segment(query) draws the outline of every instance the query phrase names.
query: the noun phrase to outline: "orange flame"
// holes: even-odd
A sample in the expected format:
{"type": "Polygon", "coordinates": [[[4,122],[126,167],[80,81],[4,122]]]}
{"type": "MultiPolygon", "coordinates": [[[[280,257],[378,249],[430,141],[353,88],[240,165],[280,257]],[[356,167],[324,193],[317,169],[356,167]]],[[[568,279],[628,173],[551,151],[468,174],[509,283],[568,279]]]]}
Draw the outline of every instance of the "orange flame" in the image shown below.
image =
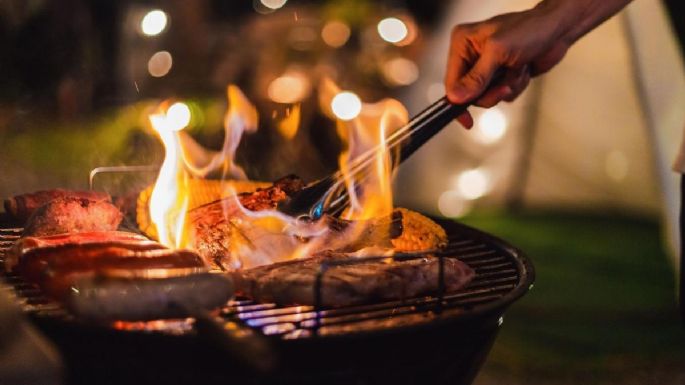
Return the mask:
{"type": "Polygon", "coordinates": [[[185,132],[181,131],[190,122],[190,110],[182,103],[176,103],[170,106],[168,101],[162,103],[155,112],[149,116],[150,123],[159,136],[165,148],[165,157],[151,194],[149,209],[151,221],[155,226],[159,241],[166,246],[178,248],[186,246],[188,240],[185,229],[185,218],[189,205],[190,195],[189,180],[194,177],[203,177],[215,170],[222,170],[224,177],[229,176],[233,179],[247,179],[244,170],[234,162],[235,153],[243,133],[257,131],[258,117],[256,109],[236,86],[230,85],[226,88],[230,105],[224,120],[225,137],[222,149],[218,151],[211,151],[204,148],[185,132]]]}

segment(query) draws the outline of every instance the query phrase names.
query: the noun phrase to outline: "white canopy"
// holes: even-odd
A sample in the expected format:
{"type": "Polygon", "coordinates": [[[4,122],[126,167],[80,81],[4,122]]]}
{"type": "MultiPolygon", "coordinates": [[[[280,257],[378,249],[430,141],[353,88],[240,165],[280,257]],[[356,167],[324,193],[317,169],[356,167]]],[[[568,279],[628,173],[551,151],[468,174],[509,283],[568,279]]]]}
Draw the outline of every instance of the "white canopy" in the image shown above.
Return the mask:
{"type": "MultiPolygon", "coordinates": [[[[456,123],[447,128],[403,165],[398,176],[397,203],[451,216],[463,213],[470,207],[515,204],[536,208],[586,209],[647,215],[663,215],[667,237],[672,251],[676,251],[678,200],[678,177],[671,169],[685,126],[685,73],[677,42],[663,4],[654,0],[637,0],[624,11],[582,39],[571,49],[562,63],[545,76],[538,78],[515,103],[498,105],[496,112],[477,111],[475,131],[464,131],[456,123]],[[500,140],[496,138],[504,124],[507,128],[500,140]],[[485,192],[481,198],[468,200],[465,196],[475,197],[485,192]]],[[[440,96],[451,26],[455,24],[485,19],[500,13],[531,8],[537,1],[463,0],[455,3],[420,64],[421,80],[404,96],[410,112],[415,113],[440,96]]]]}

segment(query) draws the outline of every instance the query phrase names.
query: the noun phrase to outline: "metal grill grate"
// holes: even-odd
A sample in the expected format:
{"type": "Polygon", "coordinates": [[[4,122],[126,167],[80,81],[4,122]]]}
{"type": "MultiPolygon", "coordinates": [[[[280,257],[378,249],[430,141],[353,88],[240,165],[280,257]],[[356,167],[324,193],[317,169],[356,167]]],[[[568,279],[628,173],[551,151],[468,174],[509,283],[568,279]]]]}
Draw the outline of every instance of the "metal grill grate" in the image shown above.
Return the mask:
{"type": "MultiPolygon", "coordinates": [[[[468,286],[458,292],[412,299],[330,309],[324,309],[314,306],[281,306],[271,303],[259,303],[239,299],[229,302],[220,312],[217,320],[224,323],[239,322],[270,336],[286,339],[306,338],[311,336],[334,335],[427,323],[443,317],[452,317],[503,305],[522,294],[527,288],[520,288],[532,279],[532,272],[516,251],[494,239],[484,238],[473,230],[449,221],[441,221],[450,236],[447,254],[443,254],[444,258],[458,258],[475,270],[476,276],[468,286]]],[[[25,311],[37,317],[59,317],[63,320],[71,317],[60,305],[45,298],[37,287],[27,283],[17,276],[4,272],[4,280],[25,311]]],[[[174,334],[192,332],[191,328],[179,328],[179,321],[165,323],[156,321],[154,323],[116,324],[118,328],[166,331],[174,334]]],[[[21,234],[22,228],[0,228],[0,266],[4,260],[5,253],[21,234]]]]}

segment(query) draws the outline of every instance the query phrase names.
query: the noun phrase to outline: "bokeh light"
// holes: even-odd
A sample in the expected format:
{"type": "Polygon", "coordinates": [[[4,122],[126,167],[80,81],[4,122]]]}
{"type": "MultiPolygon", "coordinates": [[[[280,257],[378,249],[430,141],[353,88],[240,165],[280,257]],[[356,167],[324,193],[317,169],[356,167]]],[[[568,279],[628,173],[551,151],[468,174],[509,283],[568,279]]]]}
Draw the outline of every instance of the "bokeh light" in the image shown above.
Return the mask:
{"type": "Polygon", "coordinates": [[[289,104],[301,101],[309,95],[311,88],[310,80],[303,74],[299,72],[289,72],[273,80],[269,85],[267,89],[268,97],[273,101],[278,103],[289,104]]]}
{"type": "Polygon", "coordinates": [[[489,173],[482,169],[472,169],[463,172],[458,175],[456,182],[457,191],[466,199],[473,200],[477,199],[485,195],[489,191],[490,185],[490,178],[489,173]]]}
{"type": "Polygon", "coordinates": [[[260,0],[261,4],[270,9],[276,10],[282,7],[286,4],[287,0],[260,0]]]}
{"type": "Polygon", "coordinates": [[[408,34],[408,30],[406,24],[401,20],[397,18],[393,17],[389,17],[384,19],[379,22],[377,28],[378,32],[382,39],[388,42],[393,43],[398,43],[405,39],[408,34]]]}
{"type": "Polygon", "coordinates": [[[155,36],[159,34],[164,31],[167,25],[167,16],[165,12],[159,9],[155,9],[147,13],[143,18],[140,25],[142,33],[147,36],[155,36]]]}
{"type": "Polygon", "coordinates": [[[167,127],[173,131],[177,131],[181,130],[187,126],[190,122],[191,118],[191,112],[189,106],[182,102],[176,102],[167,109],[166,115],[166,119],[167,127]]]}
{"type": "Polygon", "coordinates": [[[400,86],[405,86],[413,83],[419,78],[419,70],[417,65],[412,61],[405,58],[399,57],[387,61],[383,66],[382,71],[384,77],[391,85],[400,86]]]}
{"type": "Polygon", "coordinates": [[[172,67],[173,62],[171,54],[167,51],[159,51],[152,55],[148,62],[148,71],[151,76],[156,77],[162,77],[168,74],[172,67]]]}
{"type": "Polygon", "coordinates": [[[443,216],[455,218],[462,217],[470,212],[472,205],[471,201],[466,200],[458,191],[452,190],[448,190],[441,194],[438,200],[438,209],[443,216]]]}
{"type": "Polygon", "coordinates": [[[324,42],[328,45],[332,47],[337,48],[343,46],[348,40],[350,36],[351,31],[348,25],[340,21],[334,20],[325,24],[321,32],[321,36],[324,42]]]}
{"type": "Polygon", "coordinates": [[[331,108],[336,117],[342,120],[350,120],[356,118],[360,114],[362,106],[360,98],[354,93],[348,91],[344,91],[337,94],[331,101],[331,108]]]}
{"type": "Polygon", "coordinates": [[[484,111],[477,119],[474,132],[475,134],[475,138],[480,142],[486,144],[491,144],[496,142],[502,138],[506,132],[508,123],[506,115],[498,108],[495,107],[484,111]]]}

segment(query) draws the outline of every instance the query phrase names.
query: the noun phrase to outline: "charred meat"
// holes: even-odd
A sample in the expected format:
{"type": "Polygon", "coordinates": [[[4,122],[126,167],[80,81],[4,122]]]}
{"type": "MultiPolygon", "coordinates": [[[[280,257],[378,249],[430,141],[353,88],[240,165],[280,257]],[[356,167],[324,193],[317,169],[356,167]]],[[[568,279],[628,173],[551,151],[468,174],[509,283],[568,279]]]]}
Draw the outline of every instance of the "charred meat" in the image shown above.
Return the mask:
{"type": "MultiPolygon", "coordinates": [[[[321,288],[321,305],[333,307],[346,306],[376,301],[401,300],[437,291],[439,262],[437,257],[428,256],[424,258],[396,261],[389,258],[385,261],[365,262],[329,267],[323,276],[321,288]]],[[[246,270],[239,270],[234,273],[237,292],[261,302],[274,302],[281,304],[313,305],[315,300],[315,281],[323,262],[348,261],[354,257],[347,254],[326,251],[309,258],[278,263],[246,270]]],[[[470,282],[475,274],[471,268],[455,258],[444,258],[444,280],[446,292],[452,292],[460,289],[470,282]]]]}
{"type": "Polygon", "coordinates": [[[23,236],[41,236],[68,233],[95,231],[109,231],[116,230],[123,219],[123,215],[117,207],[105,200],[96,201],[85,198],[67,197],[60,197],[50,201],[33,212],[26,224],[23,236]]]}
{"type": "Polygon", "coordinates": [[[65,198],[69,197],[86,199],[90,201],[101,202],[99,201],[111,202],[111,197],[107,194],[103,192],[91,191],[72,191],[59,189],[39,191],[33,193],[18,195],[5,200],[4,205],[6,212],[21,223],[25,223],[35,210],[53,200],[60,198],[65,198]]]}

